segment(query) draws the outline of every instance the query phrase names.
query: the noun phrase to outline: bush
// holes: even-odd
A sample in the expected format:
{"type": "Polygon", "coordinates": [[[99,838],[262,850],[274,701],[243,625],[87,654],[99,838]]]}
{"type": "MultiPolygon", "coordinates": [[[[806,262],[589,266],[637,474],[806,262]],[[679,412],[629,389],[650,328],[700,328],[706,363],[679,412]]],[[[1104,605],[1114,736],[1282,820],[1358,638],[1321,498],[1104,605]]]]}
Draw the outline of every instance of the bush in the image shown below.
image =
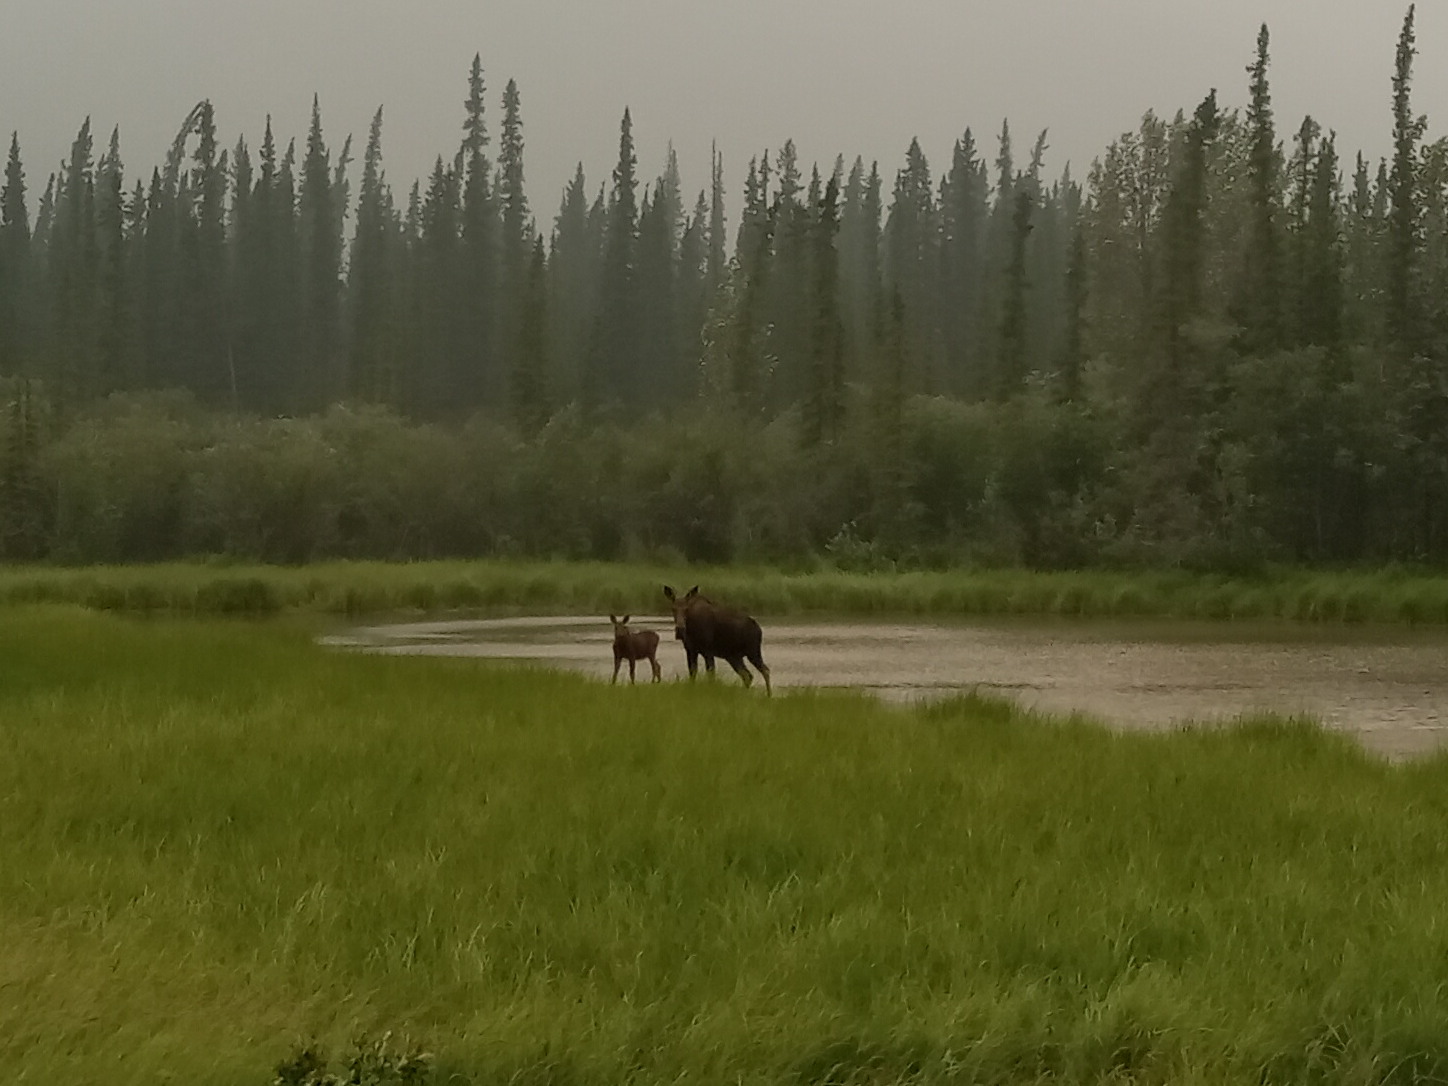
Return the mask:
{"type": "Polygon", "coordinates": [[[243,577],[239,578],[219,578],[201,583],[196,592],[196,607],[199,612],[207,613],[259,615],[272,614],[282,609],[282,601],[276,588],[270,583],[258,577],[243,577]]]}
{"type": "Polygon", "coordinates": [[[324,1051],[315,1044],[304,1046],[277,1066],[272,1086],[423,1086],[433,1080],[430,1055],[413,1046],[401,1051],[392,1051],[389,1034],[376,1042],[358,1041],[336,1071],[330,1070],[324,1051]]]}

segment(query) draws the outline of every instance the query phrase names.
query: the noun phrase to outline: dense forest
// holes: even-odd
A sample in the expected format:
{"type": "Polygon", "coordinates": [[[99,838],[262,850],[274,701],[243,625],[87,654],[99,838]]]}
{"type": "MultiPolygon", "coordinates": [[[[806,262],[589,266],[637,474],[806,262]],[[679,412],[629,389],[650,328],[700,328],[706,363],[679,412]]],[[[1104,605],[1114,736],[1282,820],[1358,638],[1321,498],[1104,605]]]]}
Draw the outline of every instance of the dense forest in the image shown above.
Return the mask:
{"type": "Polygon", "coordinates": [[[115,561],[212,554],[295,562],[328,555],[402,557],[484,554],[790,561],[817,557],[846,566],[952,563],[1246,565],[1268,561],[1335,563],[1448,560],[1448,140],[1431,141],[1411,102],[1415,12],[1407,10],[1392,71],[1390,158],[1348,160],[1331,130],[1310,117],[1282,135],[1272,111],[1266,26],[1247,71],[1248,108],[1224,111],[1214,92],[1170,120],[1150,112],[1102,152],[1084,177],[1046,175],[1047,134],[1019,146],[1007,124],[984,141],[968,128],[936,170],[915,141],[892,176],[858,158],[806,166],[790,141],[749,161],[737,224],[727,222],[723,161],[692,196],[671,153],[657,178],[640,175],[629,111],[621,118],[618,161],[602,182],[580,168],[547,218],[526,192],[522,95],[509,81],[493,121],[480,59],[468,73],[460,145],[403,192],[387,180],[380,108],[360,154],[327,142],[317,103],[305,141],[222,144],[211,103],[197,104],[150,178],[127,178],[118,132],[100,149],[88,119],[43,188],[28,183],[19,136],[12,137],[0,200],[0,550],[8,560],[115,561]]]}

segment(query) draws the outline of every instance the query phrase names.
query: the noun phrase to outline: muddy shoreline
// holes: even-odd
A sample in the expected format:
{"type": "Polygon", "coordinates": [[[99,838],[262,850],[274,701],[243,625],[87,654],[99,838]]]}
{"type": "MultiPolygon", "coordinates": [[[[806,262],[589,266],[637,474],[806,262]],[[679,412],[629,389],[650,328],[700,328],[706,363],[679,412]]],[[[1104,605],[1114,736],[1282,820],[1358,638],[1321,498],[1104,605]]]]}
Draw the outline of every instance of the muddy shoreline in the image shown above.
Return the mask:
{"type": "MultiPolygon", "coordinates": [[[[1084,713],[1121,727],[1162,728],[1188,720],[1219,720],[1259,711],[1311,715],[1329,727],[1355,733],[1368,749],[1395,759],[1424,754],[1448,743],[1448,631],[1378,627],[1305,627],[1278,623],[1147,622],[1032,620],[956,623],[911,621],[820,620],[766,623],[765,652],[777,688],[838,687],[861,689],[896,702],[943,696],[972,689],[993,692],[1053,713],[1084,713]]],[[[535,616],[498,619],[456,619],[355,626],[323,640],[334,647],[392,654],[465,656],[536,661],[607,679],[612,669],[611,628],[605,619],[579,616],[535,616]]],[[[660,657],[665,681],[686,677],[685,661],[666,617],[638,618],[633,626],[660,632],[660,657]]],[[[721,663],[724,681],[738,682],[721,663]]]]}

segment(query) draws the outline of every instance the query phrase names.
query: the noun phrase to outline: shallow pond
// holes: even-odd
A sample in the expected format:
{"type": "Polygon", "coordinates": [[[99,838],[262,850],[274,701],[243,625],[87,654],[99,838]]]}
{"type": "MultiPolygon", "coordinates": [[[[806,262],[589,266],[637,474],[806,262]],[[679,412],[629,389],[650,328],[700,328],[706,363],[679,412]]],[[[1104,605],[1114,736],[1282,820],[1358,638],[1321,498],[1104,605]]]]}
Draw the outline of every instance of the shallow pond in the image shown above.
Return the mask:
{"type": "MultiPolygon", "coordinates": [[[[1367,748],[1398,759],[1448,744],[1448,630],[1163,622],[1019,621],[970,623],[851,621],[768,622],[763,649],[776,687],[853,687],[901,701],[980,688],[1053,712],[1079,711],[1125,727],[1161,727],[1185,720],[1214,720],[1260,710],[1308,714],[1333,727],[1357,733],[1367,748]]],[[[611,626],[601,617],[531,617],[415,622],[358,627],[325,640],[335,646],[395,654],[482,656],[540,661],[606,678],[612,672],[611,626]]],[[[661,638],[659,657],[666,680],[687,675],[682,646],[674,641],[668,619],[635,620],[633,629],[656,628],[661,638]]],[[[731,684],[739,681],[721,660],[720,675],[731,684]]],[[[641,681],[649,676],[646,662],[638,667],[641,681]]]]}

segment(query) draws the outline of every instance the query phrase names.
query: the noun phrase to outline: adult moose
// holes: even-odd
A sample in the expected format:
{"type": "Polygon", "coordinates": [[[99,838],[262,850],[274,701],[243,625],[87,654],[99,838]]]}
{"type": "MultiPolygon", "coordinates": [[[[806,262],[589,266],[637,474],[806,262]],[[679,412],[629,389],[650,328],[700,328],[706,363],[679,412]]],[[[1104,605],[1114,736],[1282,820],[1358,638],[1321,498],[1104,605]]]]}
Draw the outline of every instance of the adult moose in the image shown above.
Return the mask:
{"type": "Polygon", "coordinates": [[[752,685],[753,677],[744,663],[746,657],[763,676],[767,692],[772,694],[770,670],[762,659],[762,630],[754,618],[738,610],[718,605],[700,594],[696,585],[680,598],[669,585],[662,590],[672,605],[676,639],[683,642],[691,680],[696,676],[698,657],[703,657],[707,671],[712,674],[715,669],[715,658],[720,657],[727,661],[740,676],[746,686],[752,685]]]}
{"type": "Polygon", "coordinates": [[[635,683],[635,670],[637,661],[647,659],[651,666],[653,678],[652,682],[661,682],[661,669],[656,656],[659,639],[658,634],[652,630],[632,631],[627,627],[632,615],[625,615],[620,619],[610,613],[609,617],[614,629],[614,640],[613,645],[614,665],[612,682],[616,683],[620,667],[624,659],[628,662],[630,683],[635,683]]]}

